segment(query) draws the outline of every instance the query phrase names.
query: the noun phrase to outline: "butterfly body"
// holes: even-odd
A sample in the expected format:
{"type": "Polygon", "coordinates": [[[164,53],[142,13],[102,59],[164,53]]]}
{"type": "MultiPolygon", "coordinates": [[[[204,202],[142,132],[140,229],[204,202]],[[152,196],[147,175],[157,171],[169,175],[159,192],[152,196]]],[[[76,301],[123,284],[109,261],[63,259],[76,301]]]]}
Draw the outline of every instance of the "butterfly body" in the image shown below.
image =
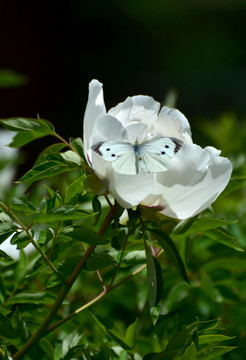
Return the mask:
{"type": "Polygon", "coordinates": [[[181,140],[169,137],[158,137],[142,143],[139,143],[137,139],[134,144],[126,142],[112,141],[99,142],[93,145],[91,149],[101,156],[102,156],[104,160],[112,162],[112,166],[116,172],[127,175],[134,175],[140,173],[150,173],[166,171],[171,164],[171,159],[180,149],[183,144],[181,140]]]}

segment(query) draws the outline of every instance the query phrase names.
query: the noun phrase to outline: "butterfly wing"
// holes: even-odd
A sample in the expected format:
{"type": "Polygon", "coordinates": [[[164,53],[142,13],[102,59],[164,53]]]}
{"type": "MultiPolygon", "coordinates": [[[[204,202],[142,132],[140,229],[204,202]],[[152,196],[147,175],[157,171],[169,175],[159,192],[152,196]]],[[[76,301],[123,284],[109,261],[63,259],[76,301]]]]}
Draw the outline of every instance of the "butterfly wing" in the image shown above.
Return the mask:
{"type": "Polygon", "coordinates": [[[115,141],[107,141],[105,142],[99,142],[93,145],[91,149],[100,155],[104,160],[108,161],[113,162],[112,165],[116,172],[127,175],[134,175],[138,172],[136,166],[136,156],[133,147],[130,143],[119,142],[115,141]]]}
{"type": "Polygon", "coordinates": [[[98,142],[90,148],[104,158],[104,160],[113,162],[112,166],[116,172],[127,175],[134,175],[140,172],[147,173],[161,172],[167,170],[171,163],[171,159],[179,150],[183,143],[181,140],[169,137],[159,137],[145,142],[141,144],[133,145],[129,143],[113,141],[98,142]]]}
{"type": "Polygon", "coordinates": [[[156,172],[161,172],[166,170],[170,167],[171,163],[171,159],[180,149],[183,143],[181,140],[175,138],[167,137],[159,137],[161,138],[156,138],[147,142],[143,143],[141,146],[141,156],[142,158],[140,162],[140,167],[143,172],[149,172],[147,173],[156,172]]]}
{"type": "Polygon", "coordinates": [[[99,142],[95,144],[90,148],[104,158],[104,160],[109,161],[114,161],[118,159],[121,156],[131,150],[132,150],[132,145],[129,143],[120,142],[114,141],[107,141],[103,142],[99,142]]]}

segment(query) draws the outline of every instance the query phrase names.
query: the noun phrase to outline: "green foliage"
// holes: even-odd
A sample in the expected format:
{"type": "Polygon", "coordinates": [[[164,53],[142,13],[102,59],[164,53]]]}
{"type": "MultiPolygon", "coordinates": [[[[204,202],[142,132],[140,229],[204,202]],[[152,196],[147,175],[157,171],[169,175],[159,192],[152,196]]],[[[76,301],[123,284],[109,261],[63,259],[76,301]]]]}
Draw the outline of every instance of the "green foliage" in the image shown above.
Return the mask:
{"type": "MultiPolygon", "coordinates": [[[[201,359],[236,360],[243,357],[245,349],[245,333],[246,259],[244,250],[246,246],[245,195],[243,187],[246,181],[246,163],[240,159],[240,147],[232,148],[236,164],[231,184],[214,207],[193,218],[180,221],[165,218],[149,209],[128,210],[129,221],[122,226],[119,219],[123,211],[119,206],[111,205],[104,186],[89,170],[84,161],[83,147],[81,138],[73,139],[68,143],[56,134],[51,124],[45,120],[27,119],[0,120],[3,126],[17,132],[11,146],[21,146],[37,138],[48,135],[58,137],[59,141],[42,151],[32,169],[22,176],[0,204],[0,243],[4,244],[11,236],[10,249],[17,247],[18,260],[14,260],[8,250],[0,250],[0,360],[24,352],[24,359],[38,359],[67,360],[71,359],[96,360],[129,360],[190,360],[201,359]],[[28,339],[34,339],[34,346],[26,349],[28,339]],[[34,245],[31,253],[25,252],[30,242],[34,245]],[[47,326],[42,325],[45,319],[47,326]]],[[[218,144],[225,146],[222,136],[218,144]]]]}

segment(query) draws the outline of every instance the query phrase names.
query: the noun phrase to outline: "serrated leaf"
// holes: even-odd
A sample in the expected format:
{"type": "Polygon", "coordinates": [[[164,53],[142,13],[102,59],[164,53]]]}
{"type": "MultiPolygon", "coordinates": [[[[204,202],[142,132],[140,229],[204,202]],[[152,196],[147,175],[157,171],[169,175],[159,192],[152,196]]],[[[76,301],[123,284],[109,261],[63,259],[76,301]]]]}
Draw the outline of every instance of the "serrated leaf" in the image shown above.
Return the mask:
{"type": "Polygon", "coordinates": [[[188,278],[184,264],[174,243],[170,237],[166,234],[160,230],[154,229],[149,228],[148,230],[154,235],[156,239],[164,250],[183,279],[188,283],[190,283],[188,278]]]}
{"type": "Polygon", "coordinates": [[[73,198],[76,194],[80,194],[83,190],[84,189],[85,175],[83,175],[79,177],[68,186],[66,190],[65,197],[65,202],[67,202],[73,198]]]}
{"type": "Polygon", "coordinates": [[[59,231],[59,235],[62,235],[70,238],[74,240],[91,244],[100,245],[106,244],[110,242],[110,240],[103,237],[96,232],[95,232],[84,226],[78,226],[74,225],[76,226],[69,226],[64,228],[59,231]]]}
{"type": "Polygon", "coordinates": [[[69,171],[71,171],[71,168],[67,165],[63,163],[56,161],[46,161],[46,162],[39,164],[27,172],[22,178],[18,180],[18,183],[27,183],[30,185],[34,182],[39,180],[42,179],[50,177],[69,171]]]}
{"type": "Polygon", "coordinates": [[[51,123],[43,119],[39,119],[17,118],[11,118],[13,119],[0,120],[0,122],[3,126],[9,130],[18,132],[10,145],[12,147],[20,147],[34,140],[35,139],[40,138],[44,136],[51,135],[54,133],[54,129],[51,123]]]}
{"type": "Polygon", "coordinates": [[[17,230],[17,227],[11,222],[3,222],[5,223],[0,223],[0,244],[2,243],[9,237],[17,230]]]}
{"type": "Polygon", "coordinates": [[[47,155],[53,154],[55,153],[59,153],[66,145],[62,143],[57,143],[49,146],[42,151],[41,152],[36,160],[34,164],[34,166],[38,166],[37,165],[46,161],[47,161],[47,155]]]}
{"type": "Polygon", "coordinates": [[[213,360],[222,355],[226,353],[235,349],[235,347],[223,346],[209,346],[205,348],[204,348],[197,353],[197,358],[200,360],[213,360]]]}
{"type": "Polygon", "coordinates": [[[92,216],[95,214],[88,211],[78,209],[78,206],[65,205],[61,205],[51,210],[46,214],[45,214],[41,212],[39,213],[35,213],[33,217],[33,221],[36,223],[42,223],[72,220],[80,219],[92,216]]]}
{"type": "Polygon", "coordinates": [[[30,244],[30,239],[26,231],[23,231],[15,233],[11,239],[10,243],[13,245],[17,245],[17,249],[21,250],[25,248],[26,246],[30,244]]]}
{"type": "Polygon", "coordinates": [[[84,154],[83,145],[82,139],[79,136],[78,138],[72,139],[70,139],[70,143],[79,155],[83,158],[85,158],[84,154]]]}
{"type": "Polygon", "coordinates": [[[28,202],[23,200],[16,197],[14,197],[10,199],[10,205],[9,205],[12,210],[16,210],[22,212],[29,215],[34,213],[35,211],[35,207],[34,209],[33,205],[28,202]]]}
{"type": "Polygon", "coordinates": [[[235,237],[234,237],[224,229],[215,229],[213,230],[207,231],[206,230],[205,235],[216,241],[237,251],[239,251],[243,252],[245,250],[241,248],[237,242],[235,237]]]}
{"type": "Polygon", "coordinates": [[[47,161],[58,161],[67,165],[71,167],[80,166],[82,165],[82,162],[80,156],[76,153],[74,151],[68,150],[68,151],[61,153],[53,153],[46,156],[47,161]]]}

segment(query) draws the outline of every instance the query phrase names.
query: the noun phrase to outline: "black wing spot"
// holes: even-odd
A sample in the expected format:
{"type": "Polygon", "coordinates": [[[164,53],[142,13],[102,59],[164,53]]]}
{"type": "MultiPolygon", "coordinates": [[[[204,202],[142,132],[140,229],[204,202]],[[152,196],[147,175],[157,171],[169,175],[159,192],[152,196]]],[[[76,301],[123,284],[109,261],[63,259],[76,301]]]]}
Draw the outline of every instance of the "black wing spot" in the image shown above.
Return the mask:
{"type": "Polygon", "coordinates": [[[91,146],[91,149],[97,153],[102,156],[103,155],[101,151],[100,150],[101,146],[103,143],[104,142],[99,142],[91,146]]]}
{"type": "Polygon", "coordinates": [[[162,151],[161,154],[164,155],[166,154],[165,151],[162,151]]]}
{"type": "Polygon", "coordinates": [[[183,143],[184,142],[179,139],[175,138],[171,138],[172,142],[173,141],[175,145],[174,153],[177,153],[179,151],[183,144],[183,143]]]}
{"type": "Polygon", "coordinates": [[[165,148],[169,148],[169,145],[165,145],[165,148]]]}
{"type": "Polygon", "coordinates": [[[110,148],[107,148],[106,151],[110,151],[110,148]]]}
{"type": "Polygon", "coordinates": [[[111,154],[111,157],[115,157],[117,155],[115,154],[111,154]]]}

